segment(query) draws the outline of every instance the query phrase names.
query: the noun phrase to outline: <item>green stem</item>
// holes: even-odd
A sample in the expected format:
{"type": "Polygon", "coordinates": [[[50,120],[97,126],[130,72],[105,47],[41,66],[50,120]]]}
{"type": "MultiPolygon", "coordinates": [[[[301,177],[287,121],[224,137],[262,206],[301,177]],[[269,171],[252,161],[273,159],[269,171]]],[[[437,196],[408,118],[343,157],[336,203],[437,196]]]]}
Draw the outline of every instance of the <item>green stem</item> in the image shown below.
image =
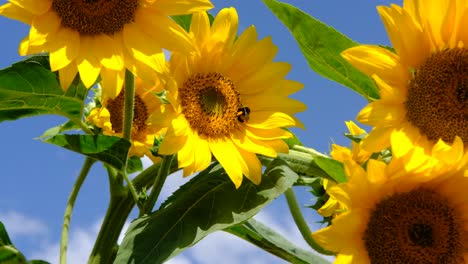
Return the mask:
{"type": "MultiPolygon", "coordinates": [[[[111,194],[110,203],[91,254],[88,263],[91,264],[112,263],[115,258],[117,242],[119,236],[128,217],[135,205],[135,201],[126,188],[121,189],[119,190],[111,186],[111,194]]],[[[147,188],[154,182],[154,175],[156,175],[160,169],[160,163],[150,166],[133,179],[133,186],[138,189],[147,188]]],[[[175,171],[177,169],[173,165],[171,172],[175,171]]],[[[111,170],[110,173],[116,173],[115,170],[111,170]]]]}
{"type": "Polygon", "coordinates": [[[140,210],[141,212],[143,209],[143,208],[139,201],[138,195],[134,186],[132,182],[128,177],[127,173],[124,170],[121,174],[126,182],[127,184],[128,190],[129,190],[132,197],[140,210]]]}
{"type": "Polygon", "coordinates": [[[105,217],[89,259],[88,262],[90,264],[113,263],[118,249],[117,242],[119,236],[127,219],[135,204],[133,198],[126,192],[124,192],[119,195],[112,196],[105,217]]]}
{"type": "Polygon", "coordinates": [[[319,253],[326,255],[335,255],[335,253],[327,250],[323,248],[313,239],[311,230],[309,228],[303,216],[300,208],[297,201],[293,190],[290,188],[283,194],[285,194],[290,211],[297,226],[300,232],[305,240],[309,245],[313,249],[319,253]]]}
{"type": "Polygon", "coordinates": [[[93,131],[90,129],[89,128],[81,119],[80,122],[80,127],[85,133],[90,135],[94,135],[93,131]]]}
{"type": "Polygon", "coordinates": [[[155,179],[154,180],[151,192],[146,202],[142,211],[140,211],[140,216],[151,212],[157,200],[162,189],[164,183],[168,175],[170,174],[172,161],[174,157],[175,156],[172,155],[168,156],[164,156],[161,161],[158,173],[155,179]]]}
{"type": "Polygon", "coordinates": [[[128,70],[126,70],[125,74],[124,97],[124,104],[123,127],[123,138],[131,142],[131,134],[134,112],[134,108],[135,86],[135,82],[134,75],[128,70]]]}
{"type": "Polygon", "coordinates": [[[64,215],[61,237],[60,250],[60,264],[66,264],[66,255],[68,243],[68,234],[71,217],[76,199],[82,185],[92,166],[95,161],[94,159],[87,157],[86,158],[83,165],[79,175],[73,187],[68,199],[64,215]]]}

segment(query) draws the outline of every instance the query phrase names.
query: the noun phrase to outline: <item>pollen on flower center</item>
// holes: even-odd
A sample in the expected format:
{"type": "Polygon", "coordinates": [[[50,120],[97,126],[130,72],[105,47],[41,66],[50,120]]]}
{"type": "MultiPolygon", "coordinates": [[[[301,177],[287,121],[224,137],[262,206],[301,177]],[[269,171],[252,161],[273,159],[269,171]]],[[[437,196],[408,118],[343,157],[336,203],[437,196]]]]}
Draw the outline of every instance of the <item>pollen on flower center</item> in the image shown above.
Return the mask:
{"type": "Polygon", "coordinates": [[[425,61],[421,67],[416,70],[413,79],[409,82],[408,97],[405,103],[407,110],[407,118],[414,125],[419,128],[421,132],[427,136],[429,140],[436,141],[440,139],[450,143],[455,139],[455,136],[459,136],[465,144],[468,144],[468,49],[464,48],[457,48],[455,49],[448,49],[434,54],[425,61]]]}
{"type": "MultiPolygon", "coordinates": [[[[110,114],[110,120],[112,125],[112,129],[117,133],[122,133],[123,129],[123,123],[124,101],[124,89],[122,89],[118,96],[114,99],[109,99],[107,104],[107,108],[110,114]]],[[[147,108],[143,100],[136,93],[134,100],[134,113],[132,129],[132,133],[138,133],[146,128],[146,120],[148,119],[148,115],[147,108]]]]}
{"type": "Polygon", "coordinates": [[[193,74],[189,79],[184,82],[183,86],[179,91],[183,112],[192,129],[198,132],[198,134],[213,138],[217,138],[227,136],[240,125],[237,119],[238,110],[241,104],[239,93],[235,88],[234,83],[229,79],[218,73],[208,73],[204,74],[193,74]]]}
{"type": "Polygon", "coordinates": [[[372,263],[463,263],[464,245],[464,233],[460,213],[452,207],[444,197],[432,190],[423,188],[419,188],[406,193],[395,194],[379,202],[371,212],[365,233],[363,237],[368,255],[372,263]]]}
{"type": "Polygon", "coordinates": [[[58,15],[61,19],[61,25],[68,28],[75,30],[84,35],[95,35],[102,34],[113,35],[114,33],[122,31],[124,25],[133,21],[136,10],[139,5],[138,0],[53,0],[52,4],[52,8],[58,15]]]}

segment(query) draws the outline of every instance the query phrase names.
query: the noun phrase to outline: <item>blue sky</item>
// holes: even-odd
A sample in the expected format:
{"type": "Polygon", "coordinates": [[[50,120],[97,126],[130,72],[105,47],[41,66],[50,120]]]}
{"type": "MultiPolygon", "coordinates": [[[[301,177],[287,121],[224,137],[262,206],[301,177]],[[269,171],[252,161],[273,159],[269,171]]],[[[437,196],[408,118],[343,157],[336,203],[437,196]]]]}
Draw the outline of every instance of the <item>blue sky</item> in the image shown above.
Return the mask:
{"type": "MultiPolygon", "coordinates": [[[[63,123],[66,119],[55,116],[41,116],[14,121],[0,123],[0,143],[3,149],[0,153],[0,162],[2,170],[0,200],[0,221],[4,222],[14,243],[28,257],[41,258],[55,264],[58,260],[58,247],[65,203],[83,162],[84,158],[77,154],[35,139],[50,127],[63,123]]],[[[302,82],[306,87],[294,96],[306,103],[309,109],[297,115],[305,124],[306,130],[294,130],[304,144],[321,152],[328,153],[332,142],[347,146],[348,142],[342,135],[346,130],[344,121],[354,119],[359,110],[366,104],[365,100],[351,90],[319,76],[310,70],[293,37],[260,0],[212,0],[215,6],[214,15],[220,8],[232,6],[238,9],[241,32],[250,25],[255,24],[261,38],[271,35],[279,50],[276,60],[289,62],[294,66],[287,78],[302,82]]],[[[340,31],[359,43],[391,45],[376,10],[376,5],[388,5],[391,1],[295,0],[287,1],[340,31]]],[[[70,263],[85,263],[108,204],[108,191],[107,178],[101,164],[93,167],[84,184],[77,200],[71,224],[71,233],[68,258],[70,263]]],[[[175,264],[201,263],[205,264],[218,263],[221,258],[224,263],[285,263],[279,259],[227,234],[220,232],[211,235],[169,262],[175,264]]],[[[0,69],[18,60],[17,49],[19,42],[28,34],[28,27],[19,22],[0,17],[1,52],[0,57],[0,69]]],[[[258,219],[272,226],[292,241],[306,248],[290,217],[284,198],[280,197],[259,214],[258,219]]],[[[184,181],[178,173],[170,177],[164,188],[161,199],[165,198],[184,181]]],[[[305,189],[297,189],[301,204],[310,204],[310,198],[305,189]]],[[[305,208],[304,213],[312,226],[317,218],[311,210],[305,208]]],[[[6,0],[0,0],[0,4],[6,3],[6,0]]],[[[402,1],[392,1],[400,5],[402,1]]]]}

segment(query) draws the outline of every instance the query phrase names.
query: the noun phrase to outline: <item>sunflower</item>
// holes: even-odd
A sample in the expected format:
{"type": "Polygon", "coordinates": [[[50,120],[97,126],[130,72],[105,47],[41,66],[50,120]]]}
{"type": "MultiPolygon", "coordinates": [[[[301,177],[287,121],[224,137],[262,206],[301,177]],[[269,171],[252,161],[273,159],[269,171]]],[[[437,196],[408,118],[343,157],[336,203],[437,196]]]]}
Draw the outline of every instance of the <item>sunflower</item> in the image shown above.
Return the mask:
{"type": "Polygon", "coordinates": [[[174,78],[172,85],[167,85],[167,100],[171,103],[164,113],[167,119],[172,121],[158,153],[167,155],[177,153],[179,167],[184,168],[184,176],[203,170],[210,164],[213,155],[224,168],[236,187],[240,186],[244,175],[257,185],[261,180],[262,168],[256,154],[274,157],[280,152],[287,152],[288,148],[282,139],[292,137],[291,133],[281,128],[293,126],[303,126],[292,114],[305,110],[305,105],[287,96],[303,88],[301,83],[283,79],[292,66],[283,62],[272,62],[277,50],[269,37],[257,42],[256,29],[252,25],[236,39],[238,20],[237,12],[233,7],[221,10],[214,20],[211,28],[207,13],[200,12],[193,15],[190,31],[195,37],[198,51],[190,56],[176,52],[172,54],[170,62],[170,72],[174,78]]]}
{"type": "MultiPolygon", "coordinates": [[[[370,157],[372,153],[363,150],[361,146],[361,142],[357,142],[351,141],[351,148],[341,146],[336,144],[332,144],[332,150],[330,154],[332,158],[338,161],[343,162],[350,160],[354,161],[361,165],[365,163],[370,157]]],[[[330,196],[323,206],[317,210],[319,214],[325,217],[333,216],[343,211],[344,209],[344,205],[340,203],[335,199],[330,196]]],[[[352,121],[345,122],[348,129],[350,135],[357,136],[366,134],[366,131],[359,127],[352,121]]],[[[336,182],[327,179],[323,179],[322,184],[326,192],[331,187],[336,185],[336,182]]]]}
{"type": "MultiPolygon", "coordinates": [[[[164,125],[160,119],[159,111],[162,106],[160,99],[153,93],[160,92],[161,85],[151,86],[143,82],[140,78],[136,78],[135,84],[134,115],[131,133],[131,146],[129,150],[129,157],[133,156],[142,157],[144,154],[154,161],[158,160],[151,152],[155,139],[159,138],[165,131],[164,125]]],[[[102,129],[102,133],[105,135],[122,137],[124,104],[124,87],[120,92],[118,96],[113,99],[108,97],[103,93],[100,99],[101,107],[97,107],[91,110],[87,120],[102,129]]]]}
{"type": "Polygon", "coordinates": [[[466,246],[468,242],[468,199],[466,192],[468,186],[468,178],[464,176],[463,170],[440,170],[437,166],[430,169],[409,171],[404,167],[404,163],[395,158],[387,165],[383,162],[371,159],[367,164],[367,171],[354,161],[348,160],[345,164],[349,173],[349,181],[329,188],[328,193],[348,209],[334,218],[331,225],[312,234],[313,238],[323,247],[337,253],[336,263],[468,263],[468,250],[466,246]]]}
{"type": "MultiPolygon", "coordinates": [[[[468,4],[467,0],[455,1],[404,0],[403,7],[396,5],[378,7],[378,11],[383,21],[394,47],[395,53],[383,47],[367,45],[356,46],[343,52],[343,57],[356,67],[373,78],[379,88],[381,98],[368,105],[358,113],[357,121],[375,127],[362,144],[365,149],[375,152],[394,144],[407,144],[402,153],[394,153],[394,155],[401,156],[410,151],[416,151],[424,155],[439,157],[444,163],[462,166],[466,163],[468,150],[468,34],[464,27],[468,22],[468,4]],[[407,139],[403,142],[392,141],[392,134],[397,132],[405,134],[407,139]]],[[[413,159],[422,162],[423,157],[413,159]]]]}
{"type": "Polygon", "coordinates": [[[100,74],[105,88],[104,92],[113,97],[118,95],[123,83],[125,67],[137,75],[141,65],[145,65],[158,72],[164,71],[164,56],[162,48],[184,52],[193,52],[193,42],[190,36],[168,16],[191,13],[209,9],[213,6],[209,0],[180,1],[170,0],[97,0],[93,1],[85,0],[11,0],[0,7],[0,15],[15,19],[31,25],[30,33],[20,44],[19,52],[21,56],[42,52],[49,52],[51,71],[59,71],[60,85],[66,90],[78,72],[84,84],[88,87],[94,84],[100,74]]]}

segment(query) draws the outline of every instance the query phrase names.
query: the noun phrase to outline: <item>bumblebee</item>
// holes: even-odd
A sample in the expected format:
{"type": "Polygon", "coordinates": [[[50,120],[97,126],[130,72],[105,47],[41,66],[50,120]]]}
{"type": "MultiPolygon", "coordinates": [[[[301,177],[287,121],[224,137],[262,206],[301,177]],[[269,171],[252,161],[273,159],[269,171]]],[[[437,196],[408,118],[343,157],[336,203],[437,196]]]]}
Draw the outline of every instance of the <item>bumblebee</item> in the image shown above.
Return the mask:
{"type": "Polygon", "coordinates": [[[249,119],[249,115],[251,111],[249,107],[245,106],[242,106],[238,108],[237,116],[237,120],[242,123],[247,122],[249,119]]]}

